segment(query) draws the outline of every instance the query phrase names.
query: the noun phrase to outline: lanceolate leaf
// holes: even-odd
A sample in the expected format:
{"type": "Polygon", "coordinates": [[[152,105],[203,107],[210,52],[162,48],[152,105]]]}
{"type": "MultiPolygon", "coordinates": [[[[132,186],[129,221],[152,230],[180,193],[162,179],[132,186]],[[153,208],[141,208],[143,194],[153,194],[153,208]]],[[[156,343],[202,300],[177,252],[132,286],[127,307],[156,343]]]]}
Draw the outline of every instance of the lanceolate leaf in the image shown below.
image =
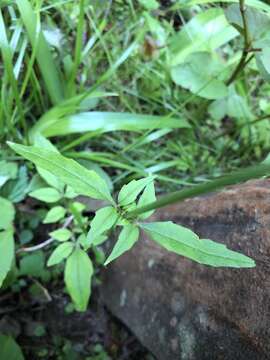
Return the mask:
{"type": "Polygon", "coordinates": [[[43,201],[47,203],[52,203],[56,202],[60,200],[62,196],[61,195],[56,189],[47,187],[46,188],[42,188],[34,191],[29,194],[32,197],[41,201],[43,201]]]}
{"type": "Polygon", "coordinates": [[[64,242],[70,239],[72,235],[71,231],[65,228],[60,228],[50,233],[49,235],[54,239],[61,242],[64,242]]]}
{"type": "Polygon", "coordinates": [[[255,263],[253,260],[246,256],[230,250],[226,248],[226,246],[222,244],[216,243],[210,240],[200,240],[197,235],[190,230],[186,228],[171,222],[157,222],[153,223],[143,224],[140,225],[153,240],[166,249],[189,258],[199,263],[216,267],[234,267],[238,268],[247,267],[254,267],[255,263]]]}
{"type": "Polygon", "coordinates": [[[72,252],[74,248],[74,244],[71,242],[64,242],[64,243],[59,245],[52,253],[49,259],[48,260],[47,266],[52,266],[58,264],[68,257],[72,252]]]}
{"type": "Polygon", "coordinates": [[[60,206],[56,206],[51,209],[50,209],[45,218],[43,221],[44,224],[55,223],[62,219],[65,215],[66,214],[66,210],[64,207],[60,206]]]}
{"type": "Polygon", "coordinates": [[[139,228],[133,224],[129,224],[129,225],[124,226],[116,243],[110,255],[106,261],[104,265],[106,265],[120,256],[125,252],[129,250],[135,243],[138,239],[139,235],[139,228]]]}
{"type": "Polygon", "coordinates": [[[149,177],[138,180],[133,180],[129,183],[128,184],[123,186],[119,193],[118,200],[120,205],[123,206],[130,204],[135,201],[137,197],[140,193],[149,183],[153,182],[154,177],[153,176],[149,176],[149,177]]]}
{"type": "Polygon", "coordinates": [[[0,252],[1,256],[0,261],[0,286],[1,288],[3,282],[11,267],[14,256],[14,243],[13,234],[12,230],[5,230],[7,231],[0,232],[0,252]]]}
{"type": "Polygon", "coordinates": [[[52,172],[56,176],[67,185],[71,186],[78,194],[87,196],[98,199],[107,200],[114,203],[107,186],[104,180],[93,171],[87,169],[80,165],[76,161],[67,158],[53,151],[32,146],[25,146],[12,143],[8,143],[13,150],[32,162],[36,165],[41,167],[48,171],[52,172]]]}
{"type": "MultiPolygon", "coordinates": [[[[155,201],[156,199],[155,192],[155,188],[153,180],[152,182],[147,185],[138,202],[138,207],[143,206],[144,206],[155,201]]],[[[153,214],[155,210],[150,210],[152,211],[149,211],[140,215],[139,216],[140,219],[145,219],[149,217],[153,214]]]]}
{"type": "Polygon", "coordinates": [[[90,246],[92,244],[96,245],[96,240],[98,244],[100,241],[100,236],[111,228],[115,225],[119,216],[115,208],[110,206],[109,207],[105,207],[97,211],[91,223],[91,227],[89,232],[87,236],[87,242],[90,246]]]}
{"type": "Polygon", "coordinates": [[[75,307],[77,311],[86,311],[91,291],[91,280],[93,273],[93,268],[92,263],[87,254],[81,249],[77,248],[67,260],[65,270],[65,282],[68,291],[74,303],[75,307]]]}

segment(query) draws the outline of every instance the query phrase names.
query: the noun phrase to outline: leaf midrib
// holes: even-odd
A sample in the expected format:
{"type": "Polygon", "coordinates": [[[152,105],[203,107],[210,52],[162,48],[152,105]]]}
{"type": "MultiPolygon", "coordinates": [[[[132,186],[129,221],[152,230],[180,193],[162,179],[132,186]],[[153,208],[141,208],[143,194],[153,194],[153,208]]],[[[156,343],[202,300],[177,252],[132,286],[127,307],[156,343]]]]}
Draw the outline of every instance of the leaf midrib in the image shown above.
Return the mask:
{"type": "MultiPolygon", "coordinates": [[[[56,166],[70,174],[84,183],[84,184],[93,189],[104,198],[104,194],[103,194],[98,190],[92,186],[86,181],[81,177],[77,175],[79,174],[74,173],[71,171],[62,166],[51,160],[49,160],[42,156],[38,154],[35,154],[35,156],[56,166]]],[[[28,150],[24,150],[25,152],[30,154],[33,155],[33,153],[32,152],[28,150]]],[[[98,176],[94,171],[88,170],[91,174],[91,172],[97,175],[98,176]]],[[[71,161],[73,160],[69,159],[67,160],[71,161]]],[[[106,197],[106,199],[112,201],[106,197]]],[[[43,166],[37,165],[41,167],[43,166]]]]}
{"type": "MultiPolygon", "coordinates": [[[[166,237],[170,240],[172,240],[178,242],[184,246],[185,246],[192,249],[193,250],[200,251],[201,253],[209,255],[215,257],[221,258],[226,260],[227,259],[233,260],[240,263],[245,263],[249,264],[252,262],[244,259],[242,260],[235,259],[231,257],[222,255],[213,254],[201,249],[199,249],[188,244],[185,244],[178,240],[168,236],[167,234],[166,237]]],[[[156,230],[150,230],[143,227],[144,230],[150,232],[150,233],[153,232],[161,236],[165,237],[165,235],[156,230]]],[[[236,253],[239,255],[244,256],[246,255],[236,253]]],[[[227,248],[226,249],[227,250],[232,251],[234,251],[227,248]]],[[[204,241],[199,239],[198,241],[204,241]]]]}

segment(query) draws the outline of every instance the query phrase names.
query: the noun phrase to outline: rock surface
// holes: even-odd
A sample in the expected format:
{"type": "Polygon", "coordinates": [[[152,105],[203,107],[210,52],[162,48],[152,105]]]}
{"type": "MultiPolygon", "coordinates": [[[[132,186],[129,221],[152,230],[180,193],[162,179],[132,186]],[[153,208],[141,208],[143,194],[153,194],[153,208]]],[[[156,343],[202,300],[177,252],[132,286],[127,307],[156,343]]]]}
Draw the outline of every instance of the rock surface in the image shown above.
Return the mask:
{"type": "Polygon", "coordinates": [[[253,269],[218,269],[200,265],[177,255],[166,251],[143,236],[132,250],[110,265],[104,273],[103,298],[109,309],[125,323],[146,347],[160,360],[257,360],[270,359],[270,180],[245,183],[206,197],[195,198],[159,211],[154,220],[171,220],[182,225],[189,226],[202,237],[211,239],[224,243],[233,250],[240,251],[256,260],[257,266],[253,269]]]}

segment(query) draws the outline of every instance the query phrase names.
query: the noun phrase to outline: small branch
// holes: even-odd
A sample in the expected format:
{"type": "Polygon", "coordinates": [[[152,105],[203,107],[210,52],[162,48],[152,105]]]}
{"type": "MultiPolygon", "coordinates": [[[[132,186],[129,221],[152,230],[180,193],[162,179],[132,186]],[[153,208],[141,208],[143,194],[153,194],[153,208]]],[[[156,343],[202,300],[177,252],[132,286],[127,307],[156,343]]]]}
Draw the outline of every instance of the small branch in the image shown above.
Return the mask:
{"type": "MultiPolygon", "coordinates": [[[[240,60],[238,64],[232,74],[230,78],[227,80],[226,85],[228,86],[233,83],[248,63],[246,60],[248,55],[252,50],[250,47],[251,45],[249,34],[247,21],[246,14],[245,0],[239,0],[239,7],[242,19],[243,24],[244,38],[244,46],[240,60]]],[[[258,49],[255,50],[258,51],[258,49]]]]}
{"type": "MultiPolygon", "coordinates": [[[[52,243],[56,239],[50,238],[45,241],[37,245],[30,247],[25,247],[21,248],[16,251],[17,255],[18,253],[27,252],[33,252],[41,249],[47,246],[52,243]]],[[[66,228],[70,225],[74,218],[73,216],[70,216],[66,221],[64,224],[62,228],[66,228]]]]}

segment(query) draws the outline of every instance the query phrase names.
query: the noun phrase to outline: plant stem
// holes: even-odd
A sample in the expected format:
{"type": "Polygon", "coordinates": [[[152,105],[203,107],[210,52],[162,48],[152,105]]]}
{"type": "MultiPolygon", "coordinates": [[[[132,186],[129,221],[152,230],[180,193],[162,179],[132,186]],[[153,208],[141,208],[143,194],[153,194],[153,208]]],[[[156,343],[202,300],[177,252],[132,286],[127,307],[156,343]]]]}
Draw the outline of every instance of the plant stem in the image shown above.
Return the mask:
{"type": "MultiPolygon", "coordinates": [[[[25,247],[19,248],[16,252],[16,253],[29,252],[33,252],[41,249],[47,246],[56,240],[54,238],[50,238],[45,241],[37,245],[30,247],[25,247]]],[[[67,219],[62,228],[63,229],[67,228],[72,222],[74,218],[75,217],[71,216],[68,218],[67,219]]]]}
{"type": "Polygon", "coordinates": [[[246,13],[245,0],[239,0],[239,7],[243,24],[244,40],[244,46],[240,60],[238,64],[232,74],[230,78],[227,80],[226,85],[228,86],[233,83],[248,63],[249,61],[247,63],[247,57],[250,51],[250,47],[251,43],[249,35],[247,20],[246,13]]]}
{"type": "Polygon", "coordinates": [[[132,217],[139,215],[148,211],[164,207],[168,205],[182,201],[186,199],[198,196],[227,186],[246,181],[252,179],[261,177],[270,174],[270,164],[262,164],[260,165],[246,168],[221,177],[215,180],[210,181],[206,183],[195,186],[191,188],[178,191],[165,195],[161,197],[156,201],[149,204],[145,206],[140,207],[128,213],[132,217]]]}

